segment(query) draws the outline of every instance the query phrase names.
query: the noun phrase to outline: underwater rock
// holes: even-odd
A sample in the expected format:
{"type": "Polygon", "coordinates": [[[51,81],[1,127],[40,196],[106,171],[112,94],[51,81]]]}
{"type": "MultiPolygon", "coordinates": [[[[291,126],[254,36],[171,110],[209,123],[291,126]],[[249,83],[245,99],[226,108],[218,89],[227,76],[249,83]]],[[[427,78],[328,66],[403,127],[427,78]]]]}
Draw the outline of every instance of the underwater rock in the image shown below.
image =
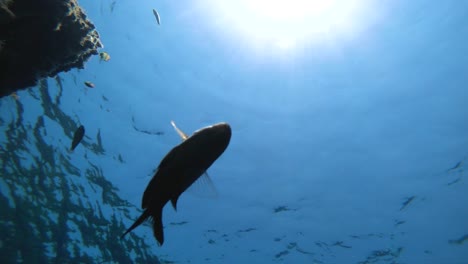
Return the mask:
{"type": "Polygon", "coordinates": [[[2,9],[10,12],[0,12],[0,97],[6,96],[18,90],[36,85],[39,79],[54,76],[60,72],[66,72],[73,68],[83,69],[85,63],[91,55],[98,55],[97,49],[102,47],[98,33],[93,24],[89,21],[76,0],[18,0],[14,1],[2,1],[2,9]]]}

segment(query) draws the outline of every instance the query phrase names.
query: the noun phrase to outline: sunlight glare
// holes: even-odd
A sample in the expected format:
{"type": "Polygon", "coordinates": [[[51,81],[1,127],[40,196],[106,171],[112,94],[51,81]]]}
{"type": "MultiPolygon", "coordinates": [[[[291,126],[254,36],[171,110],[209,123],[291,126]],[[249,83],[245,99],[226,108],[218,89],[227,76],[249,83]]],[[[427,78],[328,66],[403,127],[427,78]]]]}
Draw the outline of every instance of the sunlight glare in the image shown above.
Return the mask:
{"type": "Polygon", "coordinates": [[[245,1],[246,8],[251,10],[251,12],[256,14],[262,17],[278,21],[286,21],[291,19],[295,19],[304,17],[308,15],[314,15],[321,13],[325,9],[332,4],[331,0],[327,1],[313,0],[287,0],[289,1],[281,0],[255,0],[253,1],[245,1]]]}
{"type": "Polygon", "coordinates": [[[236,41],[240,41],[256,49],[273,48],[281,50],[290,50],[309,43],[323,41],[324,36],[338,36],[342,33],[348,33],[353,30],[356,24],[362,23],[363,15],[367,0],[240,0],[198,0],[200,7],[207,15],[205,19],[210,20],[221,31],[224,36],[236,41]]]}

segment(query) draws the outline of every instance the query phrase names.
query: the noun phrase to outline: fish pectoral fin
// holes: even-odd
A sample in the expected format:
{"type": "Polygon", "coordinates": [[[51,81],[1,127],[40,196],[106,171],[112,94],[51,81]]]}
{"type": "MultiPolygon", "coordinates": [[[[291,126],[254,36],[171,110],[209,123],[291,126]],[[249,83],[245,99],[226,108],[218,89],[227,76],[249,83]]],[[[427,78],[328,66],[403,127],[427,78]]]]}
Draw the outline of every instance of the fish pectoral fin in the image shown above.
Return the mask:
{"type": "Polygon", "coordinates": [[[177,211],[177,203],[179,196],[177,196],[171,199],[171,203],[175,211],[177,211]]]}
{"type": "Polygon", "coordinates": [[[205,198],[209,198],[213,199],[218,197],[218,191],[217,191],[215,186],[207,172],[205,171],[202,176],[201,176],[189,187],[188,188],[186,192],[190,193],[195,196],[205,198]]]}

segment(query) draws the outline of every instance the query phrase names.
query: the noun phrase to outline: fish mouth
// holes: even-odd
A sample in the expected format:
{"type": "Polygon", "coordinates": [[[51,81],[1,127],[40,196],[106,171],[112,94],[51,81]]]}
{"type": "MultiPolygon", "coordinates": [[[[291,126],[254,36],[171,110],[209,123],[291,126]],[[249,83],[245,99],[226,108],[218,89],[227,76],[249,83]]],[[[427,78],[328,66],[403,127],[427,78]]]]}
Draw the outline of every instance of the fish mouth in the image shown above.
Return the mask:
{"type": "Polygon", "coordinates": [[[221,122],[208,127],[211,130],[218,134],[221,134],[226,136],[229,137],[231,136],[231,128],[229,124],[225,122],[221,122]]]}
{"type": "Polygon", "coordinates": [[[229,143],[231,136],[231,128],[229,124],[224,122],[218,123],[213,125],[202,128],[194,132],[192,136],[188,140],[195,141],[199,143],[201,148],[206,148],[206,146],[223,146],[224,149],[229,143]]]}
{"type": "Polygon", "coordinates": [[[202,131],[208,131],[215,132],[225,134],[231,134],[231,128],[229,124],[225,122],[222,122],[215,124],[201,128],[194,132],[194,134],[195,134],[202,131]]]}
{"type": "Polygon", "coordinates": [[[212,128],[221,130],[226,131],[230,131],[231,129],[230,125],[229,124],[225,122],[220,122],[222,123],[213,124],[215,125],[209,126],[212,128]]]}

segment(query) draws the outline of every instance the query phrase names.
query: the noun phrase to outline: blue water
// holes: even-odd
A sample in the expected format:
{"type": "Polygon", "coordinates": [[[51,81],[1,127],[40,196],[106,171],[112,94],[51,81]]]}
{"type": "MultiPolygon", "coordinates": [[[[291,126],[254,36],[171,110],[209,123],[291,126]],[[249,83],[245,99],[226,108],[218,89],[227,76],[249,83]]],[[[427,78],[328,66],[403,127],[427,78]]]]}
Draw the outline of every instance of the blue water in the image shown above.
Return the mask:
{"type": "MultiPolygon", "coordinates": [[[[0,142],[3,148],[13,139],[11,128],[25,127],[25,148],[14,153],[2,152],[4,161],[19,159],[23,169],[37,167],[34,158],[48,160],[38,149],[32,130],[41,115],[45,121],[39,137],[49,146],[58,163],[39,170],[52,180],[64,179],[84,188],[72,201],[98,212],[106,219],[123,219],[117,233],[129,227],[138,216],[142,193],[163,156],[182,141],[170,125],[171,119],[189,135],[199,128],[223,121],[232,126],[232,139],[227,150],[208,171],[218,193],[216,198],[206,198],[204,189],[188,191],[180,197],[177,212],[167,205],[162,216],[166,241],[158,248],[149,226],[140,226],[134,232],[148,245],[147,252],[164,262],[187,263],[468,263],[468,186],[466,171],[468,159],[468,1],[374,1],[370,0],[340,1],[322,17],[318,14],[281,20],[286,14],[281,12],[265,17],[243,8],[242,1],[142,1],[80,0],[80,4],[97,29],[111,60],[103,63],[96,55],[86,63],[85,69],[59,74],[63,81],[63,95],[53,79],[48,80],[48,94],[61,100],[54,103],[74,124],[86,126],[86,137],[73,153],[67,153],[73,131],[65,126],[64,119],[46,115],[43,99],[35,99],[32,91],[20,91],[17,99],[7,97],[0,99],[0,142]],[[114,187],[115,194],[130,205],[116,207],[105,202],[104,189],[94,188],[86,176],[93,165],[114,187]],[[73,173],[66,169],[65,159],[80,171],[73,173]],[[153,8],[159,11],[162,22],[158,25],[152,12],[153,8]],[[105,152],[96,151],[98,132],[105,152]],[[92,90],[82,84],[87,80],[96,86],[92,90]],[[25,109],[18,113],[19,103],[25,109]],[[127,206],[128,216],[121,212],[127,206]]],[[[28,204],[41,200],[33,191],[38,185],[33,181],[23,184],[22,170],[8,163],[1,174],[17,176],[7,179],[0,178],[0,192],[11,209],[20,207],[12,201],[14,192],[28,204]]],[[[69,221],[67,236],[96,262],[122,263],[104,254],[104,247],[94,248],[84,243],[83,232],[96,234],[105,241],[112,230],[108,225],[90,224],[86,232],[69,221]]],[[[43,215],[52,230],[57,222],[57,216],[50,212],[43,215]]],[[[7,213],[1,217],[4,228],[17,218],[7,213]]],[[[63,199],[63,189],[51,188],[58,200],[63,199]]],[[[8,241],[17,241],[20,249],[23,237],[12,235],[8,241]]],[[[56,258],[55,240],[47,254],[56,258]]],[[[2,234],[0,248],[6,248],[6,235],[2,234]]],[[[26,218],[32,227],[40,219],[26,218]]],[[[139,255],[134,251],[118,250],[123,254],[139,255]]],[[[38,94],[38,87],[30,89],[38,94]]]]}

